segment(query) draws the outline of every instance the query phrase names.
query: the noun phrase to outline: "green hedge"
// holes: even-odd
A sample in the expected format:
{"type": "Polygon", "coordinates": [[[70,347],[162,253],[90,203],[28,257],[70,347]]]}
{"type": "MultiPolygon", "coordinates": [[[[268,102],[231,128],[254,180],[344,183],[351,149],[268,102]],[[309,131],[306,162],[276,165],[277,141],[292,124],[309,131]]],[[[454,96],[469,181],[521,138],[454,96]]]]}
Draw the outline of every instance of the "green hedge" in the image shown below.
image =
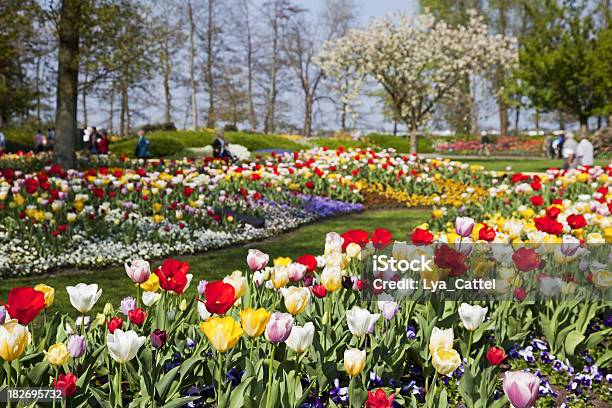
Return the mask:
{"type": "MultiPolygon", "coordinates": [[[[404,135],[396,136],[388,134],[371,133],[367,135],[368,141],[373,144],[385,148],[393,148],[400,153],[410,153],[410,137],[404,135]]],[[[431,138],[420,136],[417,139],[417,149],[418,153],[429,153],[433,152],[432,142],[431,138]]]]}
{"type": "MultiPolygon", "coordinates": [[[[214,133],[209,131],[157,131],[147,135],[151,142],[150,147],[150,153],[152,157],[165,157],[174,155],[187,148],[199,147],[203,147],[211,144],[214,139],[214,133]]],[[[251,151],[266,149],[301,150],[304,146],[280,136],[272,135],[254,134],[242,132],[225,132],[225,136],[228,142],[242,145],[251,151]]],[[[134,153],[137,139],[135,137],[111,144],[111,151],[117,154],[124,154],[131,157],[134,153]]]]}
{"type": "Polygon", "coordinates": [[[33,131],[25,129],[9,129],[7,130],[2,130],[6,137],[7,143],[6,147],[8,152],[15,152],[20,150],[25,151],[33,150],[35,146],[34,139],[36,132],[36,130],[33,131]]]}

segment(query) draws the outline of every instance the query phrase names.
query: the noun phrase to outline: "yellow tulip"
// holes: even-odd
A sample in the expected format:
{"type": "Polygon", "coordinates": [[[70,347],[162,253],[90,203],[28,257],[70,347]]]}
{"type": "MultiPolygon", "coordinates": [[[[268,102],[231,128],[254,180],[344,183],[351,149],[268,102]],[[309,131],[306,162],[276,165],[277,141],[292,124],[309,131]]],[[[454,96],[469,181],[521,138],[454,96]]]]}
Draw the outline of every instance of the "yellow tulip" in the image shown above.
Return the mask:
{"type": "Polygon", "coordinates": [[[50,347],[48,351],[43,351],[48,361],[52,365],[57,365],[59,366],[65,364],[68,360],[70,356],[68,349],[64,343],[56,343],[50,347]]]}
{"type": "Polygon", "coordinates": [[[154,273],[153,274],[152,272],[147,281],[146,281],[139,285],[142,289],[148,292],[156,292],[159,288],[159,280],[158,276],[154,273]]]}
{"type": "Polygon", "coordinates": [[[262,335],[270,318],[271,314],[263,308],[255,309],[249,307],[240,311],[241,324],[243,328],[247,335],[253,338],[258,337],[262,335]]]}
{"type": "Polygon", "coordinates": [[[305,287],[289,287],[281,290],[284,298],[284,303],[286,308],[288,312],[294,316],[296,316],[302,313],[308,305],[310,300],[310,290],[305,287]]]}
{"type": "Polygon", "coordinates": [[[17,320],[13,319],[0,326],[0,357],[6,361],[10,362],[20,357],[26,347],[31,341],[31,336],[27,327],[19,324],[17,320]]]}
{"type": "Polygon", "coordinates": [[[49,307],[53,304],[54,300],[54,288],[51,287],[45,284],[39,284],[34,287],[35,290],[43,293],[44,294],[45,304],[45,308],[49,307]]]}
{"type": "Polygon", "coordinates": [[[454,371],[458,368],[461,362],[461,359],[457,351],[451,348],[450,349],[439,347],[433,352],[432,359],[432,363],[437,372],[442,375],[451,376],[454,371]]]}
{"type": "Polygon", "coordinates": [[[341,270],[337,267],[326,267],[323,271],[321,275],[321,282],[322,284],[328,292],[332,292],[336,291],[340,288],[342,283],[342,279],[341,270]]]}
{"type": "Polygon", "coordinates": [[[274,266],[287,266],[292,262],[291,258],[287,257],[278,257],[273,260],[274,266]]]}
{"type": "Polygon", "coordinates": [[[355,348],[348,348],[344,353],[344,367],[347,372],[351,377],[355,377],[360,374],[363,370],[365,366],[366,358],[366,352],[355,348]]]}
{"type": "Polygon", "coordinates": [[[429,346],[430,353],[433,355],[436,349],[441,348],[445,348],[450,349],[453,347],[454,337],[453,328],[445,329],[439,329],[438,327],[434,327],[430,337],[429,346]]]}
{"type": "Polygon", "coordinates": [[[223,317],[214,317],[200,323],[199,326],[200,331],[205,334],[213,347],[220,352],[225,352],[235,346],[242,335],[244,331],[239,323],[229,316],[223,317]]]}
{"type": "Polygon", "coordinates": [[[592,279],[593,284],[598,288],[604,290],[609,289],[612,285],[612,274],[609,270],[601,269],[593,272],[592,279]]]}
{"type": "Polygon", "coordinates": [[[288,271],[286,266],[278,266],[274,265],[276,266],[272,269],[270,279],[275,289],[279,289],[285,287],[289,281],[289,276],[288,271]]]}

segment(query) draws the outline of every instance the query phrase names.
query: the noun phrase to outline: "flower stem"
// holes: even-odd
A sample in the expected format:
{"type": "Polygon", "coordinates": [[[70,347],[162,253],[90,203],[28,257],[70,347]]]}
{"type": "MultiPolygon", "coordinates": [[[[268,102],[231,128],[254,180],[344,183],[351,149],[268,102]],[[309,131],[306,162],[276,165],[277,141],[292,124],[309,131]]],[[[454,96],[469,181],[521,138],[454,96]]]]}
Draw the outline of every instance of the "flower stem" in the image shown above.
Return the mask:
{"type": "Polygon", "coordinates": [[[119,370],[118,377],[119,375],[118,388],[118,401],[116,401],[116,405],[118,402],[118,406],[123,406],[122,389],[122,378],[123,364],[119,364],[119,370]]]}
{"type": "MultiPolygon", "coordinates": [[[[10,389],[11,385],[11,362],[7,362],[7,394],[10,389]]],[[[7,407],[10,408],[11,406],[11,400],[10,396],[6,395],[8,396],[7,401],[7,407]]]]}
{"type": "Polygon", "coordinates": [[[467,355],[466,357],[469,364],[470,358],[470,353],[473,340],[473,331],[470,330],[469,333],[468,338],[467,351],[467,355]]]}
{"type": "Polygon", "coordinates": [[[217,407],[220,408],[221,406],[221,392],[222,382],[223,360],[223,356],[222,352],[218,352],[218,362],[219,364],[217,384],[218,387],[217,392],[217,407]]]}
{"type": "Polygon", "coordinates": [[[352,375],[350,378],[349,385],[348,404],[349,408],[352,408],[353,398],[354,382],[354,378],[352,375]]]}
{"type": "Polygon", "coordinates": [[[273,366],[274,358],[275,346],[276,345],[272,344],[271,351],[269,359],[269,363],[268,384],[268,392],[267,397],[266,408],[270,408],[271,407],[270,403],[271,403],[272,390],[273,372],[273,366]]]}

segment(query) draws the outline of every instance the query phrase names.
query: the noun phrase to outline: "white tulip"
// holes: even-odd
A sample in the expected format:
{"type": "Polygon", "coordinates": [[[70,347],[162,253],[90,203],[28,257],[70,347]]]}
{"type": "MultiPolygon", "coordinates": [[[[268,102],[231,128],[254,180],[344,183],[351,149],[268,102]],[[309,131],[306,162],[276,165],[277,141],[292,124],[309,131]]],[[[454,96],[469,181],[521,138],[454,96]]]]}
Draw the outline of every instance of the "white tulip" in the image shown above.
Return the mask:
{"type": "Polygon", "coordinates": [[[108,333],[107,338],[108,353],[117,363],[122,364],[126,363],[133,359],[136,355],[141,346],[145,343],[147,337],[139,336],[134,330],[124,331],[120,329],[116,329],[113,334],[108,333]]]}
{"type": "Polygon", "coordinates": [[[202,302],[198,301],[197,304],[197,310],[200,317],[203,321],[204,321],[211,317],[211,316],[210,312],[206,309],[205,304],[202,302]]]}
{"type": "Polygon", "coordinates": [[[475,305],[473,306],[466,303],[462,303],[459,308],[458,312],[462,322],[464,326],[467,330],[472,331],[476,330],[484,321],[488,310],[488,308],[482,308],[481,306],[475,305]]]}
{"type": "Polygon", "coordinates": [[[102,290],[98,288],[98,284],[92,284],[88,285],[83,283],[80,283],[75,286],[67,286],[66,289],[70,298],[71,305],[82,314],[88,313],[93,307],[102,294],[102,290]]]}
{"type": "Polygon", "coordinates": [[[289,336],[285,342],[288,347],[296,353],[300,354],[307,350],[312,344],[315,330],[314,326],[312,322],[307,322],[303,327],[296,325],[294,325],[289,336]]]}
{"type": "Polygon", "coordinates": [[[156,303],[161,297],[161,294],[154,292],[144,291],[142,295],[142,299],[145,306],[149,307],[156,303]]]}
{"type": "Polygon", "coordinates": [[[347,320],[350,332],[355,336],[360,337],[372,331],[375,323],[380,318],[381,314],[371,314],[368,310],[355,306],[346,313],[347,320]]]}
{"type": "Polygon", "coordinates": [[[449,349],[453,349],[454,336],[452,328],[446,329],[441,329],[434,327],[431,335],[429,345],[430,352],[433,356],[434,351],[439,348],[449,349]]]}

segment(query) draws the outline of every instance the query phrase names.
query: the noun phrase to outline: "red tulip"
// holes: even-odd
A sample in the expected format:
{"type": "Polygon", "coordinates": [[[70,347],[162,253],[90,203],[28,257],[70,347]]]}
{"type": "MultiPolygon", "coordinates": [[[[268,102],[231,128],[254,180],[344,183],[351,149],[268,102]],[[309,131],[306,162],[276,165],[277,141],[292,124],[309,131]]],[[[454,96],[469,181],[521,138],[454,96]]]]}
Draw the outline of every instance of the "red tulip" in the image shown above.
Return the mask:
{"type": "Polygon", "coordinates": [[[520,247],[512,256],[512,259],[518,270],[525,272],[529,272],[541,266],[541,260],[539,254],[533,249],[524,247],[520,247]]]}
{"type": "Polygon", "coordinates": [[[556,219],[556,218],[559,214],[561,210],[557,207],[553,206],[546,209],[546,215],[551,218],[556,219]]]}
{"type": "Polygon", "coordinates": [[[327,292],[326,288],[322,285],[316,285],[311,287],[311,290],[314,295],[319,298],[323,298],[326,296],[327,292]]]}
{"type": "Polygon", "coordinates": [[[309,254],[305,254],[297,258],[296,262],[306,266],[308,271],[306,272],[311,273],[315,271],[317,267],[317,261],[315,257],[313,255],[309,254]]]}
{"type": "Polygon", "coordinates": [[[45,308],[45,300],[43,292],[38,291],[31,287],[16,287],[11,289],[8,295],[8,303],[3,303],[10,317],[16,319],[22,325],[26,325],[32,322],[41,310],[45,308]]]}
{"type": "Polygon", "coordinates": [[[371,241],[375,248],[380,249],[385,248],[392,241],[393,237],[391,233],[387,229],[381,228],[377,228],[374,232],[371,241]]]}
{"type": "Polygon", "coordinates": [[[479,240],[483,240],[485,241],[492,242],[495,238],[496,234],[495,230],[491,227],[485,224],[479,231],[478,236],[479,240]]]}
{"type": "Polygon", "coordinates": [[[434,253],[434,263],[439,267],[443,269],[450,269],[450,275],[455,277],[463,275],[467,271],[467,266],[465,262],[465,256],[457,251],[444,244],[437,248],[434,253]]]}
{"type": "Polygon", "coordinates": [[[491,346],[487,352],[486,357],[490,364],[491,364],[496,366],[500,364],[507,358],[507,355],[502,347],[491,346]]]}
{"type": "Polygon", "coordinates": [[[514,295],[515,299],[521,301],[525,299],[527,294],[526,289],[522,287],[520,288],[516,288],[514,291],[514,295]]]}
{"type": "Polygon", "coordinates": [[[221,315],[228,311],[233,306],[235,299],[235,289],[231,284],[220,281],[216,281],[207,283],[204,293],[205,298],[204,303],[207,310],[211,313],[215,313],[221,315]]]}
{"type": "Polygon", "coordinates": [[[535,206],[542,206],[544,203],[542,196],[538,195],[534,196],[533,195],[530,199],[530,202],[535,206]]]}
{"type": "Polygon", "coordinates": [[[190,267],[187,262],[183,263],[175,259],[170,258],[165,260],[161,266],[154,272],[159,277],[159,284],[161,288],[167,291],[172,291],[180,295],[184,290],[188,280],[186,275],[190,267]]]}
{"type": "MultiPolygon", "coordinates": [[[[544,232],[555,235],[560,235],[563,231],[563,225],[550,216],[546,216],[542,217],[538,217],[533,220],[537,229],[544,232]]],[[[556,208],[555,206],[551,208],[556,208]]]]}
{"type": "Polygon", "coordinates": [[[343,251],[347,249],[346,248],[350,243],[354,243],[358,244],[363,249],[369,241],[369,236],[368,232],[360,229],[356,229],[354,230],[350,230],[340,235],[343,239],[343,243],[342,247],[343,251]]]}
{"type": "Polygon", "coordinates": [[[107,327],[110,333],[113,334],[116,329],[121,329],[123,324],[123,320],[119,317],[112,317],[107,323],[107,327]]]}
{"type": "Polygon", "coordinates": [[[66,374],[60,374],[57,379],[54,379],[54,388],[61,391],[62,395],[67,398],[75,394],[76,388],[77,376],[70,372],[66,374]]]}
{"type": "Polygon", "coordinates": [[[430,232],[426,230],[420,228],[416,228],[413,232],[411,238],[413,244],[418,246],[423,245],[428,245],[432,243],[434,238],[434,235],[430,232]]]}
{"type": "Polygon", "coordinates": [[[368,391],[368,397],[366,403],[366,408],[390,408],[393,406],[393,402],[395,395],[391,394],[388,398],[385,392],[381,387],[374,392],[372,391],[368,391]]]}
{"type": "Polygon", "coordinates": [[[144,322],[146,318],[146,312],[145,312],[140,308],[136,308],[138,309],[133,309],[128,311],[128,317],[130,321],[134,324],[138,326],[141,326],[144,322]]]}
{"type": "Polygon", "coordinates": [[[569,226],[573,229],[580,229],[585,228],[587,224],[586,220],[584,216],[580,214],[572,214],[567,217],[567,222],[569,226]]]}

